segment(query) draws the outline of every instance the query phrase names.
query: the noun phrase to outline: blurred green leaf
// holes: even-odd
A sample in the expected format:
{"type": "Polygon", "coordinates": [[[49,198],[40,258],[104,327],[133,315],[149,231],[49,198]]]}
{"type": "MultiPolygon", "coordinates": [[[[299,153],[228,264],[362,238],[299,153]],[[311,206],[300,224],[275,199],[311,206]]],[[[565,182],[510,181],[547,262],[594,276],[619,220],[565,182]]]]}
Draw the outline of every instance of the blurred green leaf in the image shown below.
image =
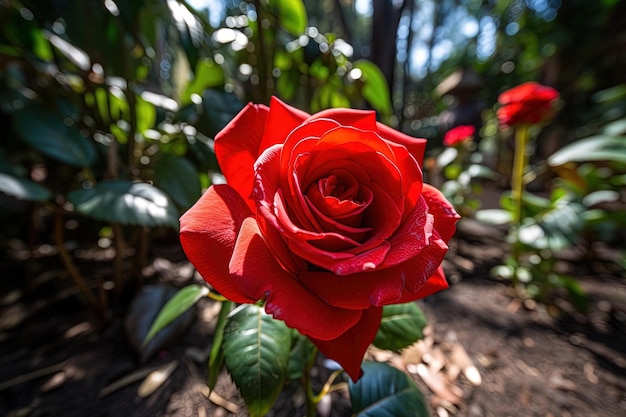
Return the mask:
{"type": "Polygon", "coordinates": [[[450,164],[446,166],[443,168],[444,177],[451,180],[455,180],[458,179],[462,171],[462,167],[460,165],[454,164],[450,164]]]}
{"type": "Polygon", "coordinates": [[[145,363],[159,352],[176,343],[181,338],[191,325],[195,317],[195,312],[189,309],[174,318],[170,323],[165,325],[146,342],[146,338],[157,317],[166,304],[178,293],[179,289],[170,285],[160,284],[151,284],[143,286],[131,301],[124,320],[124,328],[127,341],[140,356],[141,362],[145,363]]]}
{"type": "Polygon", "coordinates": [[[230,122],[239,112],[244,106],[234,93],[227,93],[222,90],[214,89],[206,89],[202,94],[202,103],[199,114],[194,114],[192,106],[183,107],[177,116],[179,118],[185,118],[198,129],[198,131],[208,137],[212,138],[230,122]]]}
{"type": "Polygon", "coordinates": [[[626,136],[594,136],[582,139],[565,146],[550,156],[547,161],[550,166],[558,166],[570,162],[601,161],[612,161],[626,164],[626,136]]]}
{"type": "Polygon", "coordinates": [[[343,92],[338,90],[331,83],[325,83],[316,88],[311,101],[311,110],[313,113],[330,108],[346,108],[350,107],[350,102],[343,92]]]}
{"type": "Polygon", "coordinates": [[[309,339],[301,334],[297,330],[292,330],[292,340],[290,357],[288,365],[287,378],[290,380],[298,380],[302,378],[308,364],[316,352],[315,347],[309,339]]]}
{"type": "Polygon", "coordinates": [[[119,223],[128,225],[159,226],[165,226],[178,227],[178,210],[163,191],[147,183],[132,182],[115,180],[102,182],[90,189],[75,190],[68,194],[68,199],[75,207],[78,212],[88,217],[99,220],[119,223]]]}
{"type": "Polygon", "coordinates": [[[579,204],[573,202],[569,202],[564,199],[553,206],[541,213],[537,216],[524,218],[518,232],[518,237],[521,242],[536,249],[542,249],[559,250],[569,247],[577,241],[583,222],[581,216],[584,211],[583,207],[579,204]]]}
{"type": "Polygon", "coordinates": [[[597,103],[610,102],[614,102],[626,99],[626,84],[619,84],[619,85],[595,92],[591,98],[593,102],[597,103]]]}
{"type": "Polygon", "coordinates": [[[603,203],[607,203],[619,201],[620,195],[617,191],[613,190],[599,190],[590,193],[583,198],[582,203],[585,207],[592,207],[599,204],[603,203]]]}
{"type": "Polygon", "coordinates": [[[93,143],[83,136],[75,125],[66,125],[63,120],[55,114],[36,107],[29,107],[21,111],[15,113],[13,117],[14,127],[19,136],[33,148],[47,156],[61,162],[78,167],[86,167],[92,165],[97,155],[93,143]]]}
{"type": "Polygon", "coordinates": [[[484,209],[476,211],[475,216],[477,220],[483,223],[493,225],[501,225],[510,224],[513,219],[511,211],[504,210],[500,209],[484,209]]]}
{"type": "Polygon", "coordinates": [[[367,60],[359,60],[353,63],[354,68],[361,70],[362,74],[360,79],[364,84],[362,91],[363,97],[371,104],[374,109],[382,115],[389,116],[393,113],[389,87],[386,80],[385,76],[377,65],[367,60]]]}
{"type": "Polygon", "coordinates": [[[225,329],[223,344],[225,363],[245,402],[249,413],[251,417],[260,417],[266,415],[275,402],[282,389],[285,382],[290,354],[291,340],[291,330],[282,321],[276,320],[264,312],[263,308],[256,305],[248,305],[244,304],[232,312],[225,329]]]}
{"type": "Polygon", "coordinates": [[[567,290],[569,298],[573,306],[579,311],[586,314],[589,310],[589,298],[580,284],[577,280],[570,276],[563,275],[559,275],[558,278],[562,286],[567,290]]]}
{"type": "Polygon", "coordinates": [[[48,61],[52,60],[54,56],[52,50],[51,45],[45,37],[40,29],[33,28],[33,30],[31,30],[31,34],[33,43],[33,53],[40,59],[44,61],[48,61]]]}
{"type": "Polygon", "coordinates": [[[458,155],[458,149],[451,147],[446,147],[437,157],[436,161],[438,167],[446,167],[454,161],[458,155]]]}
{"type": "Polygon", "coordinates": [[[279,23],[286,31],[295,36],[298,36],[304,33],[307,25],[307,15],[303,0],[270,0],[270,5],[275,4],[278,9],[278,17],[279,23]]]}
{"type": "Polygon", "coordinates": [[[401,304],[387,305],[383,307],[383,313],[380,326],[373,343],[377,347],[384,350],[398,351],[410,345],[423,338],[423,330],[427,324],[426,318],[421,310],[415,302],[401,304]]]}
{"type": "Polygon", "coordinates": [[[602,129],[602,133],[605,135],[613,136],[626,135],[626,117],[606,124],[602,129]]]}
{"type": "Polygon", "coordinates": [[[277,81],[277,89],[279,93],[282,98],[288,101],[292,99],[295,95],[299,88],[301,73],[295,68],[290,69],[282,71],[277,81]]]}
{"type": "Polygon", "coordinates": [[[498,173],[483,165],[473,164],[468,167],[466,171],[471,178],[476,178],[493,179],[493,180],[497,179],[499,175],[498,173]]]}
{"type": "Polygon", "coordinates": [[[142,344],[146,345],[160,331],[192,307],[203,297],[209,293],[208,287],[195,284],[191,284],[181,289],[163,306],[149,330],[142,344]]]}
{"type": "Polygon", "coordinates": [[[186,158],[192,162],[196,167],[200,174],[205,174],[209,171],[219,171],[219,167],[217,161],[214,150],[213,140],[206,138],[204,135],[197,133],[192,137],[188,137],[186,158]]]}
{"type": "Polygon", "coordinates": [[[213,88],[223,86],[225,78],[222,67],[209,58],[205,58],[200,60],[199,60],[196,67],[194,79],[188,84],[181,96],[181,104],[186,105],[191,103],[191,96],[194,94],[201,96],[204,91],[208,88],[213,88]]]}
{"type": "Polygon", "coordinates": [[[229,315],[233,309],[235,304],[231,301],[223,301],[215,328],[209,358],[208,367],[207,384],[210,390],[214,389],[224,361],[224,353],[222,345],[223,344],[224,332],[228,319],[229,315]]]}
{"type": "Polygon", "coordinates": [[[0,192],[4,193],[19,200],[32,201],[44,201],[48,200],[52,197],[52,193],[45,187],[28,179],[13,176],[2,173],[0,173],[0,192]]]}
{"type": "Polygon", "coordinates": [[[422,393],[413,380],[406,374],[385,363],[371,362],[365,362],[361,365],[365,373],[355,384],[350,380],[349,389],[353,409],[355,417],[426,417],[430,416],[428,405],[422,393]]]}
{"type": "Polygon", "coordinates": [[[154,170],[154,184],[168,194],[181,208],[186,209],[192,206],[201,194],[201,188],[197,170],[190,161],[184,158],[173,154],[165,154],[161,153],[154,157],[152,167],[154,170]]]}
{"type": "Polygon", "coordinates": [[[155,106],[151,103],[141,98],[142,97],[136,97],[135,109],[137,121],[137,132],[142,133],[148,129],[153,128],[156,120],[156,111],[155,106]]]}

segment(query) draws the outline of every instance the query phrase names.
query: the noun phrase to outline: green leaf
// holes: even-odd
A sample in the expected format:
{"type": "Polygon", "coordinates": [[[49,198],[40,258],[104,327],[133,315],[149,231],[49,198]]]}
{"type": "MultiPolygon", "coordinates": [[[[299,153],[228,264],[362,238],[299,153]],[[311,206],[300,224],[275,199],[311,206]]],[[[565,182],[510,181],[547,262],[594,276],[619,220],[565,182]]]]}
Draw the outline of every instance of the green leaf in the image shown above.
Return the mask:
{"type": "Polygon", "coordinates": [[[135,109],[137,121],[137,131],[142,133],[149,129],[153,128],[156,120],[156,109],[154,105],[140,97],[136,97],[135,109]]]}
{"type": "Polygon", "coordinates": [[[277,90],[280,94],[280,96],[286,100],[292,100],[295,96],[297,91],[300,84],[300,78],[301,76],[299,72],[296,68],[281,71],[280,77],[278,78],[276,86],[277,86],[277,90]]]}
{"type": "Polygon", "coordinates": [[[209,88],[213,88],[223,86],[225,79],[222,67],[209,58],[205,58],[197,62],[194,78],[187,86],[182,94],[181,99],[182,105],[186,105],[191,103],[191,95],[196,94],[202,96],[203,91],[209,88]]]}
{"type": "Polygon", "coordinates": [[[292,330],[292,345],[288,368],[288,374],[287,378],[290,380],[297,380],[301,379],[306,367],[311,360],[312,356],[315,352],[315,347],[309,339],[301,334],[297,330],[292,330]]]}
{"type": "Polygon", "coordinates": [[[94,145],[80,133],[79,129],[74,125],[66,125],[62,119],[55,114],[35,107],[30,107],[14,114],[13,120],[15,130],[23,140],[36,150],[58,161],[77,167],[83,167],[90,166],[95,160],[97,155],[94,145]]]}
{"type": "Polygon", "coordinates": [[[613,190],[599,190],[590,193],[585,196],[582,200],[582,204],[586,207],[592,207],[604,203],[609,203],[618,202],[620,199],[620,195],[617,191],[613,190]]]}
{"type": "Polygon", "coordinates": [[[178,227],[178,210],[164,192],[149,184],[118,180],[102,182],[90,189],[75,190],[68,194],[68,199],[75,207],[78,212],[88,217],[98,220],[113,222],[129,225],[158,226],[167,226],[178,227]]]}
{"type": "Polygon", "coordinates": [[[436,162],[438,167],[444,167],[450,164],[455,160],[458,155],[458,149],[451,147],[446,147],[437,157],[436,162]]]}
{"type": "Polygon", "coordinates": [[[278,18],[280,26],[292,35],[297,36],[302,34],[306,28],[307,24],[307,15],[303,0],[272,0],[271,3],[275,4],[278,8],[278,18]]]}
{"type": "Polygon", "coordinates": [[[536,216],[524,218],[518,232],[519,241],[535,249],[541,249],[560,250],[569,247],[575,243],[579,236],[580,231],[584,222],[581,216],[584,211],[583,207],[579,204],[567,201],[565,199],[536,216]]]}
{"type": "Polygon", "coordinates": [[[423,395],[415,383],[409,376],[385,363],[371,362],[364,362],[362,366],[364,374],[357,383],[349,382],[349,390],[355,417],[428,417],[429,413],[427,403],[423,395]]]}
{"type": "Polygon", "coordinates": [[[414,301],[409,303],[392,305],[387,305],[383,307],[383,313],[380,326],[373,343],[376,347],[386,350],[398,351],[410,345],[423,338],[423,330],[428,323],[423,313],[414,301]]]}
{"type": "Polygon", "coordinates": [[[565,164],[569,162],[608,161],[626,163],[626,136],[594,136],[579,140],[563,147],[548,158],[548,164],[553,167],[565,164]]]}
{"type": "Polygon", "coordinates": [[[224,355],[222,347],[224,335],[224,330],[227,324],[228,316],[231,312],[235,304],[231,301],[224,301],[222,305],[214,332],[213,337],[208,366],[207,384],[210,390],[214,389],[221,369],[224,362],[224,355]]]}
{"type": "Polygon", "coordinates": [[[499,174],[485,166],[477,164],[472,164],[467,168],[467,172],[471,178],[480,178],[491,179],[496,180],[499,176],[499,174]]]}
{"type": "Polygon", "coordinates": [[[149,330],[144,340],[143,345],[147,344],[157,333],[196,304],[198,300],[207,295],[209,291],[208,287],[192,284],[179,290],[162,308],[149,330]]]}
{"type": "Polygon", "coordinates": [[[363,96],[380,114],[388,116],[392,114],[392,106],[390,93],[386,78],[378,66],[372,62],[365,60],[359,60],[354,63],[354,68],[360,69],[362,73],[360,79],[364,84],[362,91],[363,96]]]}
{"type": "Polygon", "coordinates": [[[146,338],[158,315],[168,301],[178,293],[180,289],[166,284],[149,284],[143,286],[131,301],[124,319],[124,327],[126,339],[129,344],[140,356],[141,363],[145,363],[163,350],[173,345],[180,340],[192,324],[195,317],[195,311],[188,310],[177,317],[172,322],[165,326],[147,342],[146,338]]]}
{"type": "MultiPolygon", "coordinates": [[[[216,90],[218,89],[206,89],[202,95],[202,104],[200,117],[197,121],[192,119],[188,120],[192,124],[202,133],[208,137],[213,137],[229,123],[239,112],[243,107],[242,103],[235,94],[216,90]]],[[[188,107],[183,107],[178,116],[185,117],[185,110],[188,107]]]]}
{"type": "Polygon", "coordinates": [[[171,154],[160,154],[155,157],[153,165],[154,171],[154,184],[158,187],[166,192],[181,208],[186,209],[192,206],[201,194],[201,188],[198,173],[193,164],[183,157],[171,154]]]}
{"type": "Polygon", "coordinates": [[[45,201],[51,199],[52,193],[46,188],[37,183],[25,178],[16,177],[2,173],[0,173],[0,191],[10,196],[20,200],[31,201],[45,201]]]}
{"type": "Polygon", "coordinates": [[[593,102],[598,103],[611,102],[615,102],[626,99],[626,84],[620,84],[613,87],[608,88],[594,93],[591,98],[593,102]]]}
{"type": "Polygon", "coordinates": [[[311,102],[311,111],[316,112],[330,108],[346,108],[350,107],[350,101],[345,95],[343,91],[339,90],[329,83],[324,83],[315,89],[311,102]]]}
{"type": "Polygon", "coordinates": [[[606,124],[602,129],[602,133],[607,135],[612,136],[626,135],[626,117],[606,124]]]}
{"type": "Polygon", "coordinates": [[[475,218],[479,221],[486,224],[493,225],[503,225],[510,224],[513,219],[512,214],[510,211],[499,209],[482,209],[475,212],[475,218]]]}
{"type": "Polygon", "coordinates": [[[282,321],[276,320],[264,312],[262,307],[255,305],[243,305],[232,312],[225,329],[223,346],[226,366],[232,378],[238,387],[251,417],[257,417],[264,416],[272,407],[283,387],[286,378],[291,344],[291,331],[282,321]]]}
{"type": "Polygon", "coordinates": [[[589,298],[580,284],[576,279],[570,276],[560,275],[559,274],[558,278],[562,286],[565,287],[568,292],[569,298],[573,306],[579,311],[586,314],[589,310],[589,298]]]}

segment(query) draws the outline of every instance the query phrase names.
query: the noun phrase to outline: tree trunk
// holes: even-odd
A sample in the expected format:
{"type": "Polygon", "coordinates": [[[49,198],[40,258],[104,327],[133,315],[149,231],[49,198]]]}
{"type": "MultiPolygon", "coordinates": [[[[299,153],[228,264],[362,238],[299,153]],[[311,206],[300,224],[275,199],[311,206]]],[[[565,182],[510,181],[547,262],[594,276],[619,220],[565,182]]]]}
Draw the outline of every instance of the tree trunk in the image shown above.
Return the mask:
{"type": "Polygon", "coordinates": [[[393,90],[397,48],[396,47],[396,38],[400,20],[406,5],[406,0],[373,0],[372,50],[371,59],[382,71],[387,81],[390,94],[393,90]]]}

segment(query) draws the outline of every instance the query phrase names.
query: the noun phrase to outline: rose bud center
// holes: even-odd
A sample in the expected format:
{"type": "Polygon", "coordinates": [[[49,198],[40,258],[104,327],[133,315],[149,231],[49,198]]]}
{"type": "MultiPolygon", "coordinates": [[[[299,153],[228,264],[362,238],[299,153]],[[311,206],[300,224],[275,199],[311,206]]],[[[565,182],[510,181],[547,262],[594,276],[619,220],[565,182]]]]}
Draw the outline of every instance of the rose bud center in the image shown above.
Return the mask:
{"type": "Polygon", "coordinates": [[[371,199],[371,191],[365,187],[361,187],[356,179],[347,172],[339,172],[330,173],[328,176],[320,178],[309,185],[305,194],[308,198],[312,210],[326,217],[346,226],[355,227],[361,226],[364,209],[368,206],[371,199]]]}

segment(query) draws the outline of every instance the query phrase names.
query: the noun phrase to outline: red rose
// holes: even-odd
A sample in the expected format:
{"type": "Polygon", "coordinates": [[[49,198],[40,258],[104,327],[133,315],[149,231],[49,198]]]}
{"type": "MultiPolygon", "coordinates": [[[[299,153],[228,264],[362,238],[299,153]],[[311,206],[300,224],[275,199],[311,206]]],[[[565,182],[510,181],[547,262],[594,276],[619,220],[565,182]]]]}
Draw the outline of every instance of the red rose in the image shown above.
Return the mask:
{"type": "Polygon", "coordinates": [[[269,106],[249,104],[215,137],[215,153],[228,185],[212,185],[194,206],[181,217],[181,242],[188,257],[206,281],[227,298],[239,303],[255,303],[263,298],[266,311],[311,339],[326,356],[340,363],[354,381],[361,376],[360,362],[379,327],[383,305],[407,302],[422,298],[448,286],[440,266],[459,216],[438,190],[422,183],[421,164],[426,140],[412,138],[376,122],[374,112],[345,109],[328,110],[310,116],[274,98],[269,106]]]}
{"type": "Polygon", "coordinates": [[[512,126],[520,124],[535,124],[549,119],[553,116],[555,101],[559,98],[559,94],[555,89],[533,82],[527,82],[511,89],[505,91],[499,96],[498,101],[501,105],[497,112],[497,117],[501,125],[512,126]]]}
{"type": "Polygon", "coordinates": [[[443,144],[447,146],[454,146],[468,140],[472,139],[476,130],[474,126],[468,125],[461,125],[455,127],[451,129],[444,135],[443,144]]]}

